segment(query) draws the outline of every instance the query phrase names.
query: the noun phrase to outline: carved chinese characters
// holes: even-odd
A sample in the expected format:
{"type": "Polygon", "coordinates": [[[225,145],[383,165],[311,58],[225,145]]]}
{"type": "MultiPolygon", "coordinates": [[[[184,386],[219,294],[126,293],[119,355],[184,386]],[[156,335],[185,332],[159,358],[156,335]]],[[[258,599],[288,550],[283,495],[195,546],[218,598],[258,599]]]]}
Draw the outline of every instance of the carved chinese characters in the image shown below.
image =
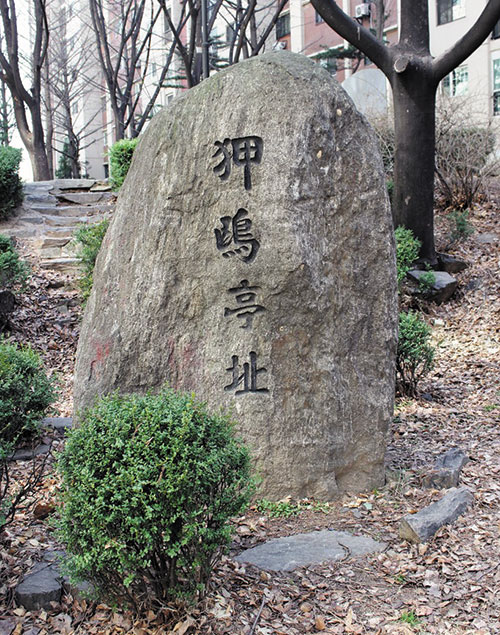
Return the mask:
{"type": "MultiPolygon", "coordinates": [[[[229,259],[235,256],[248,265],[256,259],[260,244],[252,232],[252,222],[246,209],[240,207],[234,216],[224,216],[220,218],[221,227],[214,230],[217,250],[222,252],[223,257],[229,259]]],[[[247,136],[222,142],[216,141],[215,145],[217,149],[213,157],[217,158],[224,157],[212,170],[224,181],[230,176],[231,157],[235,165],[244,167],[244,190],[251,190],[251,164],[258,164],[262,161],[263,143],[262,138],[255,136],[247,136]],[[229,144],[232,149],[232,155],[228,149],[229,144]]],[[[257,387],[257,377],[259,373],[267,373],[267,368],[257,368],[257,353],[252,350],[249,354],[249,362],[242,363],[242,371],[240,375],[240,364],[238,355],[232,355],[232,366],[226,370],[232,374],[232,381],[224,387],[224,391],[234,391],[235,396],[251,393],[270,393],[267,387],[257,387]]],[[[255,303],[256,290],[261,287],[250,286],[247,279],[242,279],[238,286],[228,289],[228,293],[235,296],[236,308],[224,307],[224,317],[235,315],[245,322],[239,326],[244,329],[252,329],[254,315],[265,310],[263,306],[255,303]]]]}
{"type": "Polygon", "coordinates": [[[262,157],[263,147],[263,142],[261,138],[256,136],[251,136],[232,139],[225,138],[223,142],[218,141],[214,142],[217,149],[213,156],[221,160],[212,170],[224,181],[228,179],[231,171],[231,163],[239,167],[243,166],[244,170],[244,186],[246,190],[251,190],[251,165],[260,163],[262,157]]]}

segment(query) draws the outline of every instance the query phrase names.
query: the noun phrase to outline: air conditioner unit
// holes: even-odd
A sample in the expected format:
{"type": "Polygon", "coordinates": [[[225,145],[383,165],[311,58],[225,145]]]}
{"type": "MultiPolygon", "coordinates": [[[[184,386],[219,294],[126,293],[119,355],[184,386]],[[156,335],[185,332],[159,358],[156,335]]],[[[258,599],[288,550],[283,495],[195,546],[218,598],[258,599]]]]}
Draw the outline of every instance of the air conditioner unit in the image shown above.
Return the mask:
{"type": "Polygon", "coordinates": [[[355,6],[355,17],[358,18],[362,18],[366,16],[370,16],[370,4],[368,3],[362,3],[360,4],[355,6]]]}
{"type": "Polygon", "coordinates": [[[273,49],[276,50],[286,49],[287,45],[287,42],[285,41],[278,41],[274,44],[273,49]]]}

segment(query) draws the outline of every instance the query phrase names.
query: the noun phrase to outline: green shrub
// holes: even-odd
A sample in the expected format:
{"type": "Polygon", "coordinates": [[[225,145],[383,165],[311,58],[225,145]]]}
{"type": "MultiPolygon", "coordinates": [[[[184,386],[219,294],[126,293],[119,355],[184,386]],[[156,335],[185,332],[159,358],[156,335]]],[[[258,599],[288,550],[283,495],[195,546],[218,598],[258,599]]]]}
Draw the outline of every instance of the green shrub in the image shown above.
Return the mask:
{"type": "Polygon", "coordinates": [[[36,431],[40,422],[49,406],[55,399],[54,389],[51,380],[46,376],[40,356],[29,347],[19,347],[0,340],[0,444],[4,447],[14,445],[20,438],[36,431]]]}
{"type": "Polygon", "coordinates": [[[397,272],[397,276],[398,286],[400,286],[414,262],[418,258],[421,242],[416,238],[415,238],[412,231],[401,226],[395,230],[396,248],[397,272]]]}
{"type": "Polygon", "coordinates": [[[103,398],[80,416],[80,426],[71,432],[59,461],[59,469],[62,475],[60,537],[66,543],[68,555],[66,568],[73,580],[89,580],[101,596],[138,605],[202,590],[221,551],[229,542],[231,533],[229,519],[242,511],[249,501],[252,489],[248,451],[234,439],[231,422],[220,414],[212,415],[192,397],[165,388],[158,394],[121,396],[116,394],[103,398]]]}
{"type": "Polygon", "coordinates": [[[419,281],[419,290],[424,294],[425,294],[431,291],[436,281],[436,276],[433,270],[428,270],[423,272],[419,278],[418,283],[419,281]]]}
{"type": "Polygon", "coordinates": [[[416,396],[418,381],[432,369],[434,358],[434,349],[430,343],[431,329],[417,312],[399,313],[399,336],[396,361],[396,388],[399,395],[416,396]]]}
{"type": "Polygon", "coordinates": [[[74,241],[76,245],[76,253],[80,260],[80,264],[83,274],[78,282],[81,292],[84,305],[90,294],[93,283],[93,273],[97,256],[109,224],[109,220],[105,219],[99,223],[92,225],[88,225],[78,228],[74,235],[74,241]]]}
{"type": "Polygon", "coordinates": [[[119,190],[121,187],[128,172],[132,159],[135,148],[138,142],[137,138],[133,139],[123,139],[117,142],[110,148],[109,153],[110,168],[111,176],[110,181],[114,190],[119,190]]]}
{"type": "Polygon", "coordinates": [[[18,173],[22,154],[21,150],[13,148],[9,146],[0,146],[0,220],[8,218],[16,207],[23,201],[23,189],[22,182],[18,173]]]}
{"type": "Polygon", "coordinates": [[[448,214],[448,220],[451,226],[450,238],[454,242],[462,240],[470,236],[475,230],[468,219],[469,213],[469,209],[464,210],[454,210],[448,214]]]}
{"type": "Polygon", "coordinates": [[[9,468],[9,459],[18,441],[31,435],[37,430],[40,422],[50,404],[54,401],[54,390],[51,382],[44,373],[42,363],[39,356],[29,348],[20,348],[0,340],[0,534],[3,527],[13,520],[17,506],[31,496],[43,477],[47,457],[32,467],[28,475],[24,474],[15,491],[10,487],[9,468]]]}
{"type": "Polygon", "coordinates": [[[58,179],[67,179],[72,178],[73,174],[72,173],[71,162],[69,157],[70,147],[69,141],[66,139],[63,144],[63,148],[58,160],[58,166],[55,172],[55,177],[58,179]]]}
{"type": "Polygon", "coordinates": [[[26,263],[20,259],[19,255],[15,248],[11,238],[0,233],[0,288],[11,287],[25,282],[28,276],[29,269],[26,263]]]}

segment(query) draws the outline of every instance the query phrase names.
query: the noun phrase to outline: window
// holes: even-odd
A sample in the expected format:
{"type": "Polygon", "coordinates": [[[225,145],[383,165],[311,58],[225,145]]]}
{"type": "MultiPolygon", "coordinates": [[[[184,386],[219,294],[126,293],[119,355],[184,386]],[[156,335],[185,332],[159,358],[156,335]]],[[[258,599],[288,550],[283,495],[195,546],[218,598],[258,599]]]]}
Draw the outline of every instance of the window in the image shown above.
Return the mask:
{"type": "Polygon", "coordinates": [[[77,100],[76,99],[73,103],[71,108],[72,114],[78,114],[79,110],[79,105],[77,100]]]}
{"type": "Polygon", "coordinates": [[[324,20],[320,14],[315,9],[315,23],[317,24],[324,23],[324,20]]]}
{"type": "Polygon", "coordinates": [[[445,24],[463,17],[465,16],[465,0],[437,0],[437,11],[438,25],[445,24]]]}
{"type": "Polygon", "coordinates": [[[107,129],[105,128],[102,133],[103,142],[103,146],[106,147],[108,147],[108,138],[107,129]]]}
{"type": "Polygon", "coordinates": [[[277,19],[276,26],[276,38],[279,39],[286,36],[290,34],[290,14],[284,14],[277,19]]]}
{"type": "Polygon", "coordinates": [[[496,116],[500,116],[500,58],[498,58],[493,60],[493,114],[496,116]]]}
{"type": "Polygon", "coordinates": [[[451,73],[443,79],[442,86],[443,95],[451,96],[458,96],[466,94],[468,90],[468,66],[462,66],[457,68],[451,73]]]}
{"type": "Polygon", "coordinates": [[[492,34],[492,39],[496,39],[500,38],[500,19],[495,25],[492,34]]]}

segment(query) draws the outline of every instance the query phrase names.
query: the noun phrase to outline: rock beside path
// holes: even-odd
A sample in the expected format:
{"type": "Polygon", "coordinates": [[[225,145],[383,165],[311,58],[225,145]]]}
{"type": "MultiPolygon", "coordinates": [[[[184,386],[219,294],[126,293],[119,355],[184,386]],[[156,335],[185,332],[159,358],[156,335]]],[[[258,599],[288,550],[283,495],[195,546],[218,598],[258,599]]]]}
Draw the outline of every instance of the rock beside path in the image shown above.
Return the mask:
{"type": "Polygon", "coordinates": [[[472,503],[474,499],[472,492],[463,486],[462,488],[452,488],[438,501],[424,508],[416,514],[410,514],[405,516],[400,523],[399,532],[400,538],[415,543],[427,542],[443,525],[453,523],[459,516],[463,514],[472,503]]]}
{"type": "MultiPolygon", "coordinates": [[[[445,271],[432,271],[436,279],[429,290],[425,292],[425,298],[438,304],[441,304],[447,301],[453,294],[458,286],[458,282],[455,278],[445,271]]],[[[426,275],[429,272],[422,270],[415,269],[408,272],[408,276],[414,281],[419,282],[421,277],[426,275]]]]}
{"type": "Polygon", "coordinates": [[[36,564],[33,569],[16,588],[15,595],[16,602],[29,611],[51,608],[51,602],[60,602],[62,593],[62,578],[58,570],[55,562],[49,562],[45,560],[36,564]]]}
{"type": "Polygon", "coordinates": [[[428,488],[445,489],[459,486],[458,485],[460,473],[463,467],[469,460],[463,451],[458,448],[453,448],[436,458],[434,467],[426,474],[422,477],[422,486],[428,488]]]}
{"type": "Polygon", "coordinates": [[[359,556],[374,552],[382,551],[386,547],[385,543],[378,542],[367,536],[355,536],[346,532],[327,530],[298,534],[283,538],[273,539],[241,553],[236,559],[240,563],[251,564],[263,569],[274,571],[291,571],[299,567],[341,560],[346,558],[359,556]]]}

